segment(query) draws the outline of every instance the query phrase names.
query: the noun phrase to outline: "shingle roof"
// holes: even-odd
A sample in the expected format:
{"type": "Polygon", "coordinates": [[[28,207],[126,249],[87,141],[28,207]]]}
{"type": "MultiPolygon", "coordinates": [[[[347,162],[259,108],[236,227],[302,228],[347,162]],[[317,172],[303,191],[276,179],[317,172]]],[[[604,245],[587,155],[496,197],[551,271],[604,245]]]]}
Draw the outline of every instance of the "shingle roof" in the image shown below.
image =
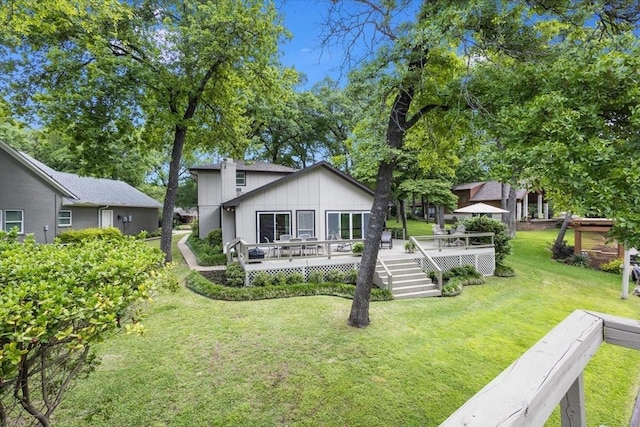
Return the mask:
{"type": "MultiPolygon", "coordinates": [[[[488,201],[501,200],[502,196],[502,183],[495,181],[489,181],[485,182],[477,182],[457,185],[453,187],[453,190],[465,190],[474,188],[480,186],[480,188],[469,201],[474,202],[488,201]]],[[[521,199],[527,191],[523,189],[516,190],[516,198],[521,199]]]]}
{"type": "Polygon", "coordinates": [[[124,182],[115,180],[80,176],[75,174],[56,171],[24,153],[19,153],[45,175],[71,192],[63,201],[63,206],[111,206],[157,208],[162,206],[159,202],[124,182]]]}
{"type": "MultiPolygon", "coordinates": [[[[285,166],[275,164],[261,161],[259,161],[248,163],[242,160],[234,161],[237,171],[267,172],[288,173],[296,172],[296,169],[285,166]]],[[[223,162],[214,164],[201,166],[191,168],[191,170],[220,170],[223,162]]]]}
{"type": "Polygon", "coordinates": [[[271,182],[265,185],[243,194],[240,196],[223,203],[223,207],[235,207],[240,205],[243,200],[249,198],[258,193],[266,189],[280,185],[291,180],[296,179],[301,176],[309,173],[314,170],[322,167],[335,174],[355,186],[373,196],[375,194],[373,190],[366,186],[349,175],[335,168],[325,161],[321,161],[309,167],[302,169],[271,182]]]}

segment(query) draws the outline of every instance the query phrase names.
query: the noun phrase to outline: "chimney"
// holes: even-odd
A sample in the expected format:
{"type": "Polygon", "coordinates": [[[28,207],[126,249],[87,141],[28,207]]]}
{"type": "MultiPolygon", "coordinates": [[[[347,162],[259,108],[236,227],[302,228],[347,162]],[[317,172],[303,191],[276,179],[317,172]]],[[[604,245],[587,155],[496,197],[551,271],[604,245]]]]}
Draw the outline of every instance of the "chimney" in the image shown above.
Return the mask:
{"type": "Polygon", "coordinates": [[[236,165],[232,158],[225,158],[221,166],[221,181],[222,189],[221,193],[223,201],[227,201],[232,199],[236,197],[236,165]]]}

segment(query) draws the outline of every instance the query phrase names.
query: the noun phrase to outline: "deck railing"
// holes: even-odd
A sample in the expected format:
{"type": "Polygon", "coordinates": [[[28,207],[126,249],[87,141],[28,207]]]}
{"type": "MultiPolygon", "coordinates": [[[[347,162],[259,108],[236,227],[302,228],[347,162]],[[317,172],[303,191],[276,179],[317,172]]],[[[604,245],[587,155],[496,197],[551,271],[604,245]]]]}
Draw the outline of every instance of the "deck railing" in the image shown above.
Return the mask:
{"type": "Polygon", "coordinates": [[[443,271],[435,262],[425,251],[419,243],[417,239],[411,236],[409,240],[412,246],[420,252],[422,256],[425,261],[432,269],[432,270],[437,272],[438,277],[438,281],[437,286],[440,291],[442,291],[442,287],[443,283],[442,276],[443,271]]]}
{"type": "Polygon", "coordinates": [[[382,259],[378,258],[378,262],[380,263],[384,270],[386,275],[387,275],[387,288],[391,293],[393,290],[393,275],[389,268],[388,267],[382,259]]]}
{"type": "Polygon", "coordinates": [[[426,251],[439,250],[455,248],[459,249],[480,248],[487,248],[494,247],[494,233],[455,233],[451,234],[432,235],[422,236],[414,236],[411,238],[420,243],[418,246],[422,247],[426,251]]]}
{"type": "Polygon", "coordinates": [[[583,382],[583,370],[603,342],[640,350],[640,321],[601,313],[578,310],[572,313],[446,420],[440,427],[479,426],[542,426],[559,403],[562,427],[586,426],[586,415],[583,382]]]}
{"type": "Polygon", "coordinates": [[[352,250],[353,244],[360,242],[364,243],[364,239],[344,239],[344,240],[284,241],[282,242],[251,244],[241,240],[238,242],[236,253],[242,263],[246,263],[259,262],[267,260],[287,260],[292,261],[295,259],[315,257],[316,258],[326,258],[330,259],[337,256],[354,256],[352,250]],[[256,255],[251,256],[251,249],[256,249],[262,252],[256,255]]]}

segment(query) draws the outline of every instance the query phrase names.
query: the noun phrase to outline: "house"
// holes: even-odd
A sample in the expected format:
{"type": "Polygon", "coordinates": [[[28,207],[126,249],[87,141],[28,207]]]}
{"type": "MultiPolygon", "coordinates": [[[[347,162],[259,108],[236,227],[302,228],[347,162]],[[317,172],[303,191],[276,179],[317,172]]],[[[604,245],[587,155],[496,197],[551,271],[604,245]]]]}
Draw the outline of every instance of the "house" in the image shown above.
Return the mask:
{"type": "Polygon", "coordinates": [[[194,222],[198,217],[197,208],[194,207],[185,209],[180,207],[174,208],[173,220],[174,226],[182,224],[189,224],[194,222]]]}
{"type": "MultiPolygon", "coordinates": [[[[488,181],[484,182],[474,182],[455,185],[452,190],[458,198],[458,205],[456,209],[462,208],[479,202],[501,208],[502,188],[502,183],[495,181],[488,181]]],[[[548,203],[544,201],[542,192],[531,192],[528,190],[520,189],[516,191],[516,220],[524,220],[528,217],[535,217],[539,219],[549,219],[549,207],[548,203]],[[534,204],[537,209],[529,214],[530,209],[534,204]]]]}
{"type": "Polygon", "coordinates": [[[215,165],[192,168],[191,172],[198,181],[199,236],[204,237],[211,229],[222,228],[224,243],[240,237],[247,243],[264,243],[276,240],[283,234],[316,236],[321,239],[328,239],[334,236],[345,239],[363,238],[370,215],[374,192],[356,180],[325,162],[321,162],[301,170],[260,162],[249,164],[228,159],[215,165]]]}
{"type": "Polygon", "coordinates": [[[117,227],[125,234],[137,234],[144,230],[153,231],[158,228],[158,211],[162,204],[122,181],[79,176],[75,174],[55,171],[42,163],[0,141],[0,225],[4,231],[17,227],[22,235],[32,233],[38,242],[46,243],[65,230],[95,227],[117,227]]]}

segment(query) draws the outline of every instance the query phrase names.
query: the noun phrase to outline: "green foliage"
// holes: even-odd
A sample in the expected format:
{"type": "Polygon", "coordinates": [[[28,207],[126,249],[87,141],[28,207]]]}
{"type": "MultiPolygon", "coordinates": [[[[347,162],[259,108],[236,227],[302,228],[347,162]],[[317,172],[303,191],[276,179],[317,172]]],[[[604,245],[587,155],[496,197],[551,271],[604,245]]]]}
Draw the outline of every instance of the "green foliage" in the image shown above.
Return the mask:
{"type": "Polygon", "coordinates": [[[124,236],[118,228],[112,227],[106,228],[90,228],[79,230],[70,230],[62,232],[57,237],[61,243],[77,243],[90,240],[120,240],[124,238],[124,236]]]}
{"type": "MultiPolygon", "coordinates": [[[[298,284],[274,286],[269,285],[265,286],[257,286],[238,288],[227,287],[217,284],[212,283],[197,272],[193,272],[186,278],[186,286],[194,292],[212,299],[235,301],[242,301],[296,297],[303,296],[326,295],[349,298],[353,298],[356,286],[337,283],[326,283],[320,284],[316,283],[298,284]]],[[[394,299],[388,290],[378,289],[372,289],[371,301],[388,301],[394,299]]]]}
{"type": "Polygon", "coordinates": [[[497,264],[494,272],[494,276],[499,277],[512,277],[516,275],[515,271],[512,267],[504,265],[498,265],[497,264]]]}
{"type": "Polygon", "coordinates": [[[271,281],[271,277],[269,273],[263,271],[259,271],[254,275],[252,280],[251,281],[250,285],[254,287],[262,287],[270,285],[271,281]]]}
{"type": "Polygon", "coordinates": [[[603,271],[617,274],[621,274],[623,269],[623,259],[619,258],[618,258],[602,264],[600,265],[600,269],[603,271]]]}
{"type": "Polygon", "coordinates": [[[322,271],[314,270],[316,271],[311,271],[308,275],[308,283],[313,283],[320,284],[324,282],[324,274],[322,271]]]}
{"type": "MultiPolygon", "coordinates": [[[[505,223],[497,219],[489,218],[485,216],[477,216],[479,217],[466,218],[460,222],[466,227],[467,233],[494,233],[495,257],[496,264],[502,264],[510,253],[511,254],[512,248],[510,242],[512,238],[505,223]]],[[[490,238],[479,238],[484,243],[490,243],[490,238]]]]}
{"type": "Polygon", "coordinates": [[[407,241],[406,243],[405,241],[404,248],[405,252],[409,253],[413,253],[414,247],[412,242],[411,241],[407,241]]]}
{"type": "Polygon", "coordinates": [[[301,284],[305,282],[304,277],[302,274],[298,273],[290,273],[286,278],[286,284],[290,285],[301,284]]]}
{"type": "MultiPolygon", "coordinates": [[[[124,325],[128,330],[142,331],[141,319],[143,306],[160,286],[175,289],[176,282],[164,265],[162,252],[135,238],[112,234],[107,230],[105,235],[90,231],[81,234],[71,233],[73,244],[65,245],[56,244],[40,245],[29,235],[21,244],[13,234],[0,232],[0,351],[0,407],[11,408],[21,399],[33,406],[39,415],[56,408],[47,406],[53,397],[57,398],[65,392],[64,381],[84,372],[83,364],[87,359],[92,345],[105,339],[124,325]],[[25,393],[26,388],[16,386],[19,377],[28,383],[32,393],[25,393]],[[48,395],[40,394],[43,389],[48,395]]],[[[23,414],[13,413],[12,425],[22,425],[23,414]]]]}
{"type": "Polygon", "coordinates": [[[583,252],[582,253],[574,254],[568,258],[563,261],[566,263],[575,266],[585,268],[590,268],[590,257],[587,253],[583,252]]]}
{"type": "Polygon", "coordinates": [[[357,282],[358,273],[359,273],[357,269],[352,269],[348,271],[347,272],[344,279],[345,283],[355,285],[357,282]]]}
{"type": "Polygon", "coordinates": [[[222,229],[219,228],[211,230],[207,235],[205,240],[208,244],[213,247],[219,246],[220,248],[222,245],[222,229]]]}
{"type": "Polygon", "coordinates": [[[270,277],[269,285],[274,286],[282,286],[287,285],[287,276],[286,274],[282,272],[277,272],[279,273],[271,274],[270,277]]]}
{"type": "Polygon", "coordinates": [[[552,254],[552,258],[558,260],[564,260],[570,257],[574,254],[574,246],[568,245],[566,241],[563,241],[559,243],[554,242],[551,248],[552,254]]]}
{"type": "Polygon", "coordinates": [[[212,238],[198,239],[195,233],[192,233],[187,240],[187,244],[191,249],[195,255],[199,265],[203,266],[222,265],[226,264],[226,255],[224,254],[220,245],[211,245],[210,242],[217,242],[217,233],[213,231],[209,233],[212,238]]]}
{"type": "Polygon", "coordinates": [[[327,282],[334,283],[343,283],[345,280],[345,273],[340,270],[335,269],[330,271],[326,274],[325,279],[327,282]]]}
{"type": "Polygon", "coordinates": [[[452,279],[442,287],[442,293],[441,293],[443,297],[451,297],[456,296],[461,294],[463,290],[463,284],[461,278],[456,277],[452,279]]]}
{"type": "Polygon", "coordinates": [[[361,254],[364,250],[364,243],[362,242],[357,242],[352,245],[352,252],[354,253],[361,254]]]}
{"type": "Polygon", "coordinates": [[[229,286],[235,287],[239,287],[244,285],[245,276],[245,272],[240,264],[236,263],[232,263],[227,265],[225,274],[226,280],[229,286]]]}

